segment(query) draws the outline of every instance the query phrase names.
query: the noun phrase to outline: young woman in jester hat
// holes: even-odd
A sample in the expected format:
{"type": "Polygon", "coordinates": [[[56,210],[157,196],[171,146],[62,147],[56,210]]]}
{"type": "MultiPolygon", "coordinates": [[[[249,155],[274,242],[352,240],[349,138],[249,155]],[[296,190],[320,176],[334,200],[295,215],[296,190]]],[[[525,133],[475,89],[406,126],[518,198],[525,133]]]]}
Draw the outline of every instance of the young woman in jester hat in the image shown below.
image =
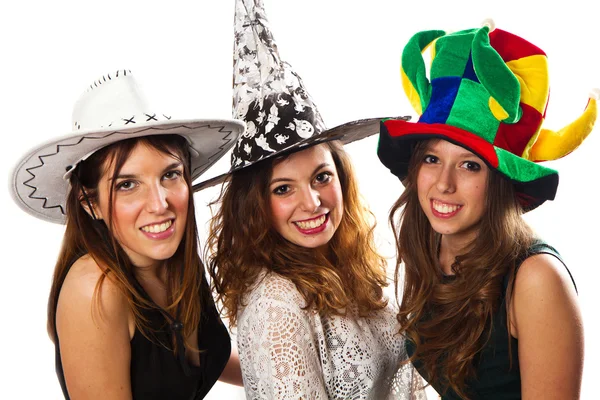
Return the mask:
{"type": "Polygon", "coordinates": [[[76,104],[73,116],[74,131],[69,136],[53,140],[32,150],[19,163],[13,174],[14,198],[23,209],[43,220],[66,224],[62,247],[56,265],[48,305],[48,330],[56,349],[56,371],[66,399],[202,399],[218,379],[242,385],[238,353],[231,354],[230,337],[217,312],[197,249],[198,243],[191,183],[229,148],[243,129],[243,122],[232,120],[174,120],[149,108],[130,71],[118,71],[94,82],[76,104]]]}
{"type": "Polygon", "coordinates": [[[408,364],[394,381],[399,365],[407,358],[394,310],[382,293],[387,281],[384,259],[375,251],[372,216],[361,200],[351,162],[341,145],[377,133],[380,119],[361,120],[326,130],[320,115],[298,76],[288,65],[280,61],[261,1],[237,1],[235,19],[234,114],[246,121],[247,129],[233,149],[230,173],[199,185],[203,187],[227,180],[216,203],[220,206],[212,220],[207,249],[212,252],[207,258],[211,277],[230,323],[237,327],[238,346],[246,396],[253,399],[352,399],[418,398],[420,385],[408,364]]]}
{"type": "Polygon", "coordinates": [[[407,44],[402,54],[402,75],[405,91],[421,118],[415,123],[393,120],[382,120],[378,154],[383,164],[400,179],[405,189],[391,210],[390,217],[396,238],[398,255],[396,277],[404,274],[403,292],[398,317],[411,360],[424,378],[446,399],[575,399],[579,396],[583,362],[583,332],[575,282],[557,251],[535,235],[523,219],[523,214],[554,198],[558,183],[558,173],[537,163],[567,155],[590,133],[596,117],[596,100],[592,97],[582,117],[558,132],[542,129],[549,91],[547,59],[543,51],[520,37],[489,26],[447,34],[442,31],[418,32],[407,44]],[[427,46],[431,46],[433,57],[428,80],[421,53],[427,46]]]}

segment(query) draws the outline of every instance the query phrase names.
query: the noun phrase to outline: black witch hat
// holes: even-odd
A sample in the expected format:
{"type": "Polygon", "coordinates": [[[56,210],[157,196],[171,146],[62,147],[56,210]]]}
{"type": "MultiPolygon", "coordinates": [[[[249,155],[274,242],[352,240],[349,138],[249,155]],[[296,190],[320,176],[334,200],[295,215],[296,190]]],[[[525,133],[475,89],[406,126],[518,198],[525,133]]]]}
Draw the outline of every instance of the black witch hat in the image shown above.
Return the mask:
{"type": "MultiPolygon", "coordinates": [[[[233,116],[246,122],[246,131],[239,137],[231,156],[231,168],[229,172],[195,185],[193,190],[197,191],[223,182],[228,175],[262,160],[277,156],[330,140],[339,140],[344,144],[365,138],[379,132],[381,118],[374,118],[358,120],[327,129],[317,108],[299,76],[288,63],[282,61],[268,23],[262,2],[262,0],[236,0],[234,31],[233,116]]],[[[408,121],[409,116],[400,118],[408,121]]]]}

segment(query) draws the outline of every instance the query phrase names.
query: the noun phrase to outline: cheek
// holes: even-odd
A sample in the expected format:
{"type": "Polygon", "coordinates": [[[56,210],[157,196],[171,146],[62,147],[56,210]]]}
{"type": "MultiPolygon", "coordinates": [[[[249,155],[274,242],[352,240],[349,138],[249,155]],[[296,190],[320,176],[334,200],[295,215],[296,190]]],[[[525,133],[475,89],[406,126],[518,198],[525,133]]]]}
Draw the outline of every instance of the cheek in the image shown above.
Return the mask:
{"type": "Polygon", "coordinates": [[[477,189],[478,197],[478,201],[482,210],[484,210],[486,206],[486,196],[485,185],[481,185],[476,188],[477,189]]]}
{"type": "Polygon", "coordinates": [[[423,173],[419,173],[417,176],[416,183],[416,187],[418,196],[420,200],[426,197],[428,189],[431,185],[432,179],[430,175],[423,173]]]}
{"type": "Polygon", "coordinates": [[[471,197],[475,199],[482,204],[484,204],[486,195],[486,190],[487,186],[485,181],[480,181],[476,182],[473,182],[470,189],[471,195],[471,197]]]}
{"type": "Polygon", "coordinates": [[[189,190],[187,185],[183,185],[176,190],[172,191],[166,201],[174,208],[175,208],[178,213],[184,213],[187,215],[188,204],[189,200],[189,190]]]}
{"type": "Polygon", "coordinates": [[[472,205],[476,211],[476,214],[481,215],[484,213],[486,206],[486,186],[485,182],[474,182],[469,189],[469,195],[470,201],[472,205]]]}
{"type": "Polygon", "coordinates": [[[286,199],[278,198],[280,197],[273,196],[270,200],[271,215],[274,225],[277,226],[285,224],[290,217],[293,211],[293,207],[290,201],[286,199]]]}
{"type": "MultiPolygon", "coordinates": [[[[142,200],[136,199],[118,200],[115,201],[113,210],[114,222],[114,227],[117,233],[127,227],[135,227],[136,220],[144,206],[142,200]]],[[[108,207],[106,207],[106,215],[108,215],[108,207]]]]}
{"type": "Polygon", "coordinates": [[[339,207],[340,212],[343,212],[343,195],[341,187],[341,185],[338,180],[336,184],[332,186],[331,195],[332,200],[338,209],[339,207]]]}

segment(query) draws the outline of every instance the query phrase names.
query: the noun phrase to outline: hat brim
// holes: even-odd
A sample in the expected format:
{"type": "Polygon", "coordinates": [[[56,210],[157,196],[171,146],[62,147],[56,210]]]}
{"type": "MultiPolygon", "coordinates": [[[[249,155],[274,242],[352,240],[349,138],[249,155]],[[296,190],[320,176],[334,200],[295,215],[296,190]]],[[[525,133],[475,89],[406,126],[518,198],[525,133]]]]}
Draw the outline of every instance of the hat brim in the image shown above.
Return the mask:
{"type": "MultiPolygon", "coordinates": [[[[233,173],[262,161],[276,157],[280,157],[295,152],[300,151],[315,145],[329,141],[338,140],[344,145],[363,139],[378,133],[380,128],[380,121],[384,118],[367,118],[348,122],[326,130],[319,134],[295,143],[287,147],[251,163],[248,163],[231,168],[228,172],[199,183],[193,186],[193,191],[195,192],[221,184],[233,173]]],[[[401,117],[395,117],[395,119],[408,121],[411,116],[403,116],[401,117]]]]}
{"type": "Polygon", "coordinates": [[[554,200],[558,185],[558,173],[554,170],[528,160],[495,146],[482,138],[465,130],[445,124],[414,123],[390,119],[381,121],[381,127],[378,148],[378,156],[383,164],[402,181],[407,177],[410,158],[417,142],[428,139],[443,139],[462,147],[474,153],[486,163],[488,167],[499,172],[513,183],[519,200],[524,210],[529,211],[537,207],[547,200],[554,200]]]}
{"type": "Polygon", "coordinates": [[[36,217],[47,221],[61,224],[65,223],[65,203],[69,186],[68,173],[80,162],[101,148],[122,140],[145,136],[175,134],[182,136],[189,142],[191,159],[191,178],[195,180],[229,150],[235,143],[238,137],[245,128],[244,122],[238,120],[204,119],[174,120],[138,124],[132,127],[106,128],[84,131],[76,131],[61,138],[51,140],[28,151],[15,166],[9,179],[10,191],[17,204],[26,212],[36,217]]]}

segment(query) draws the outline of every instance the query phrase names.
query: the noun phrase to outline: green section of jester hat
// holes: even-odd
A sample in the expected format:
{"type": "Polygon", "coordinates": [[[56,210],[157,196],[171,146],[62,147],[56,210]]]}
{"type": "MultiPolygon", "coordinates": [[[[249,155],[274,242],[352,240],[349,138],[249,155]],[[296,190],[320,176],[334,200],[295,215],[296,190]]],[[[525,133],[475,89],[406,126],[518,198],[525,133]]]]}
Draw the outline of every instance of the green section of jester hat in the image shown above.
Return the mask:
{"type": "Polygon", "coordinates": [[[597,101],[600,91],[594,90],[582,115],[576,120],[559,131],[554,131],[542,128],[549,97],[548,63],[546,55],[541,49],[520,37],[500,29],[494,29],[492,20],[486,20],[482,28],[465,30],[448,34],[440,30],[422,31],[412,37],[403,50],[401,74],[403,87],[415,111],[421,115],[417,123],[391,119],[382,120],[378,149],[378,155],[383,164],[402,181],[407,177],[409,160],[416,141],[431,138],[441,138],[466,148],[479,156],[489,167],[498,171],[514,183],[519,200],[525,211],[534,209],[545,201],[554,199],[558,184],[558,172],[538,163],[561,158],[577,148],[592,130],[597,116],[597,101]],[[431,63],[428,78],[422,53],[428,48],[431,52],[431,63]]]}

